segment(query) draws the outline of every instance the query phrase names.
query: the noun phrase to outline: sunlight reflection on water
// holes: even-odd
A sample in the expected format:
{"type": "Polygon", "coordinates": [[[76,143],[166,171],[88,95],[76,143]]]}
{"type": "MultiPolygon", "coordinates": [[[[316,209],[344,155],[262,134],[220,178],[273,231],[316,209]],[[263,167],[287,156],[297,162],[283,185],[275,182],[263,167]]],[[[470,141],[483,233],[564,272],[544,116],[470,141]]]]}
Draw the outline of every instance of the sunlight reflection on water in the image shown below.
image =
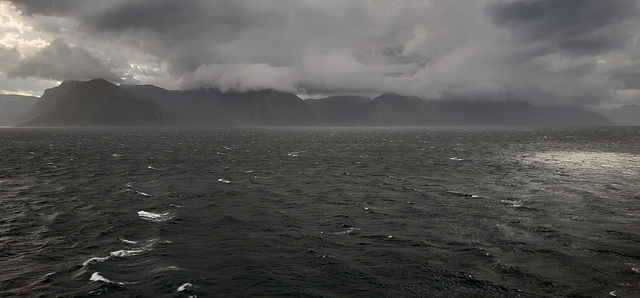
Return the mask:
{"type": "Polygon", "coordinates": [[[534,154],[527,159],[532,161],[571,170],[590,172],[600,172],[615,173],[627,175],[638,175],[640,172],[640,155],[625,153],[605,152],[583,151],[547,151],[534,154]]]}

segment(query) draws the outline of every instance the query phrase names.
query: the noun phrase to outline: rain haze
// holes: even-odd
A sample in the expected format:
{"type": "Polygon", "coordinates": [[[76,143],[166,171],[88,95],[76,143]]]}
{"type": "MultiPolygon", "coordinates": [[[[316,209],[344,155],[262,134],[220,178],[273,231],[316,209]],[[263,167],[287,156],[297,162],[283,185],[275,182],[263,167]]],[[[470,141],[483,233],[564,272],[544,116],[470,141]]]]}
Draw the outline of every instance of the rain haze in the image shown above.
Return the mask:
{"type": "Polygon", "coordinates": [[[21,1],[0,1],[0,31],[0,89],[5,93],[40,95],[44,89],[57,85],[61,80],[85,80],[101,78],[118,83],[155,85],[168,89],[190,89],[209,87],[238,91],[272,89],[294,93],[301,96],[354,94],[369,95],[396,93],[432,99],[465,98],[525,101],[540,105],[573,105],[588,106],[634,104],[640,102],[640,58],[638,1],[632,0],[548,0],[356,1],[162,1],[154,0],[132,1],[25,0],[21,1]]]}

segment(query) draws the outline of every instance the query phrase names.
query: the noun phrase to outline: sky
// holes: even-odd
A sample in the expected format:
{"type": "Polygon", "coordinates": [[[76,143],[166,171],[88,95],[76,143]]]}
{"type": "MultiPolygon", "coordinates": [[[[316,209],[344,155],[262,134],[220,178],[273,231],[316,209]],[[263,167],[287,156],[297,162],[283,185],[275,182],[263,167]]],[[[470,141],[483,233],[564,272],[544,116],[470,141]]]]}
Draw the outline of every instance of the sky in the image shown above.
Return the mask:
{"type": "Polygon", "coordinates": [[[570,105],[593,106],[640,103],[640,0],[271,0],[111,0],[107,1],[69,0],[0,0],[0,93],[41,95],[43,91],[65,80],[85,80],[103,78],[117,83],[152,84],[169,89],[190,89],[208,87],[240,91],[270,88],[291,92],[306,97],[346,94],[374,95],[391,92],[431,99],[519,100],[541,105],[570,105]]]}

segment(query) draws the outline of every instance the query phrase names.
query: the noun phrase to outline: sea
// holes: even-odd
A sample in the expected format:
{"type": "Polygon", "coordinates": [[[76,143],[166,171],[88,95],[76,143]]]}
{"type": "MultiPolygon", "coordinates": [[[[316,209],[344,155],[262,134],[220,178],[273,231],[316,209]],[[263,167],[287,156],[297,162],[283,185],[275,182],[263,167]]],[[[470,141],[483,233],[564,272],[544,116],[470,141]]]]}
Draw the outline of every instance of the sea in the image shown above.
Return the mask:
{"type": "Polygon", "coordinates": [[[559,128],[244,128],[222,129],[168,128],[0,128],[0,297],[530,297],[640,297],[640,127],[559,128]]]}

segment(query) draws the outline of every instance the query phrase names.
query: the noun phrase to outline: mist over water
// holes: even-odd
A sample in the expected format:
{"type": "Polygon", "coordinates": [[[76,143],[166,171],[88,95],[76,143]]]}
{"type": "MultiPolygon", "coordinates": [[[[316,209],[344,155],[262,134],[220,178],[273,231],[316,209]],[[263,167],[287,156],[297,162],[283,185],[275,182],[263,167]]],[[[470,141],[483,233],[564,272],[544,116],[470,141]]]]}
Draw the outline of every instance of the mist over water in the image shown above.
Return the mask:
{"type": "Polygon", "coordinates": [[[0,129],[0,269],[0,295],[108,297],[314,296],[517,297],[637,297],[640,293],[640,151],[640,128],[601,128],[487,129],[332,128],[298,129],[0,129]]]}

